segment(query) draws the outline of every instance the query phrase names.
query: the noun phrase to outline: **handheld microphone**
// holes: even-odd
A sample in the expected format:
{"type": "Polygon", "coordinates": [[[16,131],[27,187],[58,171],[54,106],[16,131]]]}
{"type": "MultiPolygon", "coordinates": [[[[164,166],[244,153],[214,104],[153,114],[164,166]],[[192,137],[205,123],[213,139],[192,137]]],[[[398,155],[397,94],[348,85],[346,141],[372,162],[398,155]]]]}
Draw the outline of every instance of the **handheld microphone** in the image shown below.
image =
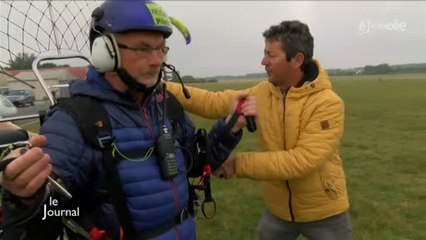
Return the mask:
{"type": "Polygon", "coordinates": [[[257,128],[256,122],[254,116],[246,116],[247,128],[249,132],[255,132],[257,128]]]}
{"type": "Polygon", "coordinates": [[[176,70],[174,66],[170,64],[165,64],[167,63],[163,62],[163,66],[168,68],[169,69],[174,73],[175,73],[178,78],[179,81],[182,87],[182,91],[186,99],[189,99],[191,97],[189,92],[185,87],[181,78],[179,74],[176,70]]]}

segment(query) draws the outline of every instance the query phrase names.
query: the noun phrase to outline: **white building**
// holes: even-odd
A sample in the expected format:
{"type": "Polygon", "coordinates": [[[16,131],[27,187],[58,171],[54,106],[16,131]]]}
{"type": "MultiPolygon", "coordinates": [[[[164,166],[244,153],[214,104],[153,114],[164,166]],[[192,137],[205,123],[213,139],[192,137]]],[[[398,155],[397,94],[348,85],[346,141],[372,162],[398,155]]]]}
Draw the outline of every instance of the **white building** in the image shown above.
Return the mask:
{"type": "MultiPolygon", "coordinates": [[[[10,89],[28,89],[32,88],[34,92],[36,100],[42,100],[47,98],[40,84],[32,70],[13,70],[8,72],[9,76],[3,73],[0,73],[0,87],[6,87],[10,89]]],[[[47,86],[59,85],[60,84],[67,84],[71,80],[84,80],[88,68],[85,66],[83,67],[69,67],[51,68],[39,69],[40,73],[47,86]]]]}

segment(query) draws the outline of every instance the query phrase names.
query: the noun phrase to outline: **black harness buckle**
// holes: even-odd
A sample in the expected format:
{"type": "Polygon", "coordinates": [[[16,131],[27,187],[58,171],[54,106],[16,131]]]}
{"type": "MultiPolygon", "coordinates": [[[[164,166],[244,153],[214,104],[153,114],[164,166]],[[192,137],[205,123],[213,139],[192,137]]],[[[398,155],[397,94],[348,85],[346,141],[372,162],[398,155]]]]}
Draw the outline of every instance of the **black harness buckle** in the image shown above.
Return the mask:
{"type": "Polygon", "coordinates": [[[103,149],[107,148],[111,146],[114,140],[114,138],[112,136],[108,135],[107,136],[97,137],[98,142],[98,146],[103,149]]]}

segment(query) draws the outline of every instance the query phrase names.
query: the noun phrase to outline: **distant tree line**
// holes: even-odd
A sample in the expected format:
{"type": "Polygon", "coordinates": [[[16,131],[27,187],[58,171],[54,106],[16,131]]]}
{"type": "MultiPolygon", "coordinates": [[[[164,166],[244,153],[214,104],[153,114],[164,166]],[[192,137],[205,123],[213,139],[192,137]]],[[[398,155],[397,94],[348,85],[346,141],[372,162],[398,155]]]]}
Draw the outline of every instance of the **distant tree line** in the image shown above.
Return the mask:
{"type": "MultiPolygon", "coordinates": [[[[414,64],[390,65],[386,63],[376,65],[367,65],[363,67],[354,68],[350,69],[326,69],[328,75],[333,76],[342,76],[365,75],[393,74],[414,73],[426,73],[426,63],[414,64]]],[[[209,78],[195,78],[190,75],[183,76],[182,78],[185,83],[195,83],[212,82],[216,82],[219,80],[231,80],[254,79],[266,79],[267,77],[266,73],[250,73],[252,74],[240,75],[226,75],[216,76],[209,78]]],[[[173,76],[173,81],[177,82],[177,76],[173,76]]]]}
{"type": "Polygon", "coordinates": [[[359,75],[367,75],[388,74],[392,74],[415,73],[426,73],[426,63],[414,64],[410,64],[394,65],[392,66],[386,63],[382,64],[376,65],[367,65],[362,68],[348,69],[330,69],[326,72],[331,76],[338,76],[359,75]]]}
{"type": "MultiPolygon", "coordinates": [[[[218,80],[214,78],[196,78],[191,75],[185,75],[180,77],[184,83],[209,83],[218,82],[218,80]]],[[[172,82],[179,82],[179,81],[178,77],[176,73],[173,73],[171,79],[172,82]]]]}

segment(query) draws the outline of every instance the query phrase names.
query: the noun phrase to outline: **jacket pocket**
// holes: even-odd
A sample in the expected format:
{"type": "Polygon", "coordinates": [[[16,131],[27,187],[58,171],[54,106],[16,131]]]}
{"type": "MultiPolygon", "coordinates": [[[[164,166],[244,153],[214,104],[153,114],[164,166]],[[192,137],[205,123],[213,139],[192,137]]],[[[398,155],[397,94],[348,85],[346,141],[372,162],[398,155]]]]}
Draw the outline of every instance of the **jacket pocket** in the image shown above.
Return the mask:
{"type": "Polygon", "coordinates": [[[342,167],[333,163],[328,163],[322,170],[320,174],[320,176],[322,187],[324,191],[329,198],[334,200],[335,199],[339,198],[345,192],[346,184],[344,173],[342,167]]]}

